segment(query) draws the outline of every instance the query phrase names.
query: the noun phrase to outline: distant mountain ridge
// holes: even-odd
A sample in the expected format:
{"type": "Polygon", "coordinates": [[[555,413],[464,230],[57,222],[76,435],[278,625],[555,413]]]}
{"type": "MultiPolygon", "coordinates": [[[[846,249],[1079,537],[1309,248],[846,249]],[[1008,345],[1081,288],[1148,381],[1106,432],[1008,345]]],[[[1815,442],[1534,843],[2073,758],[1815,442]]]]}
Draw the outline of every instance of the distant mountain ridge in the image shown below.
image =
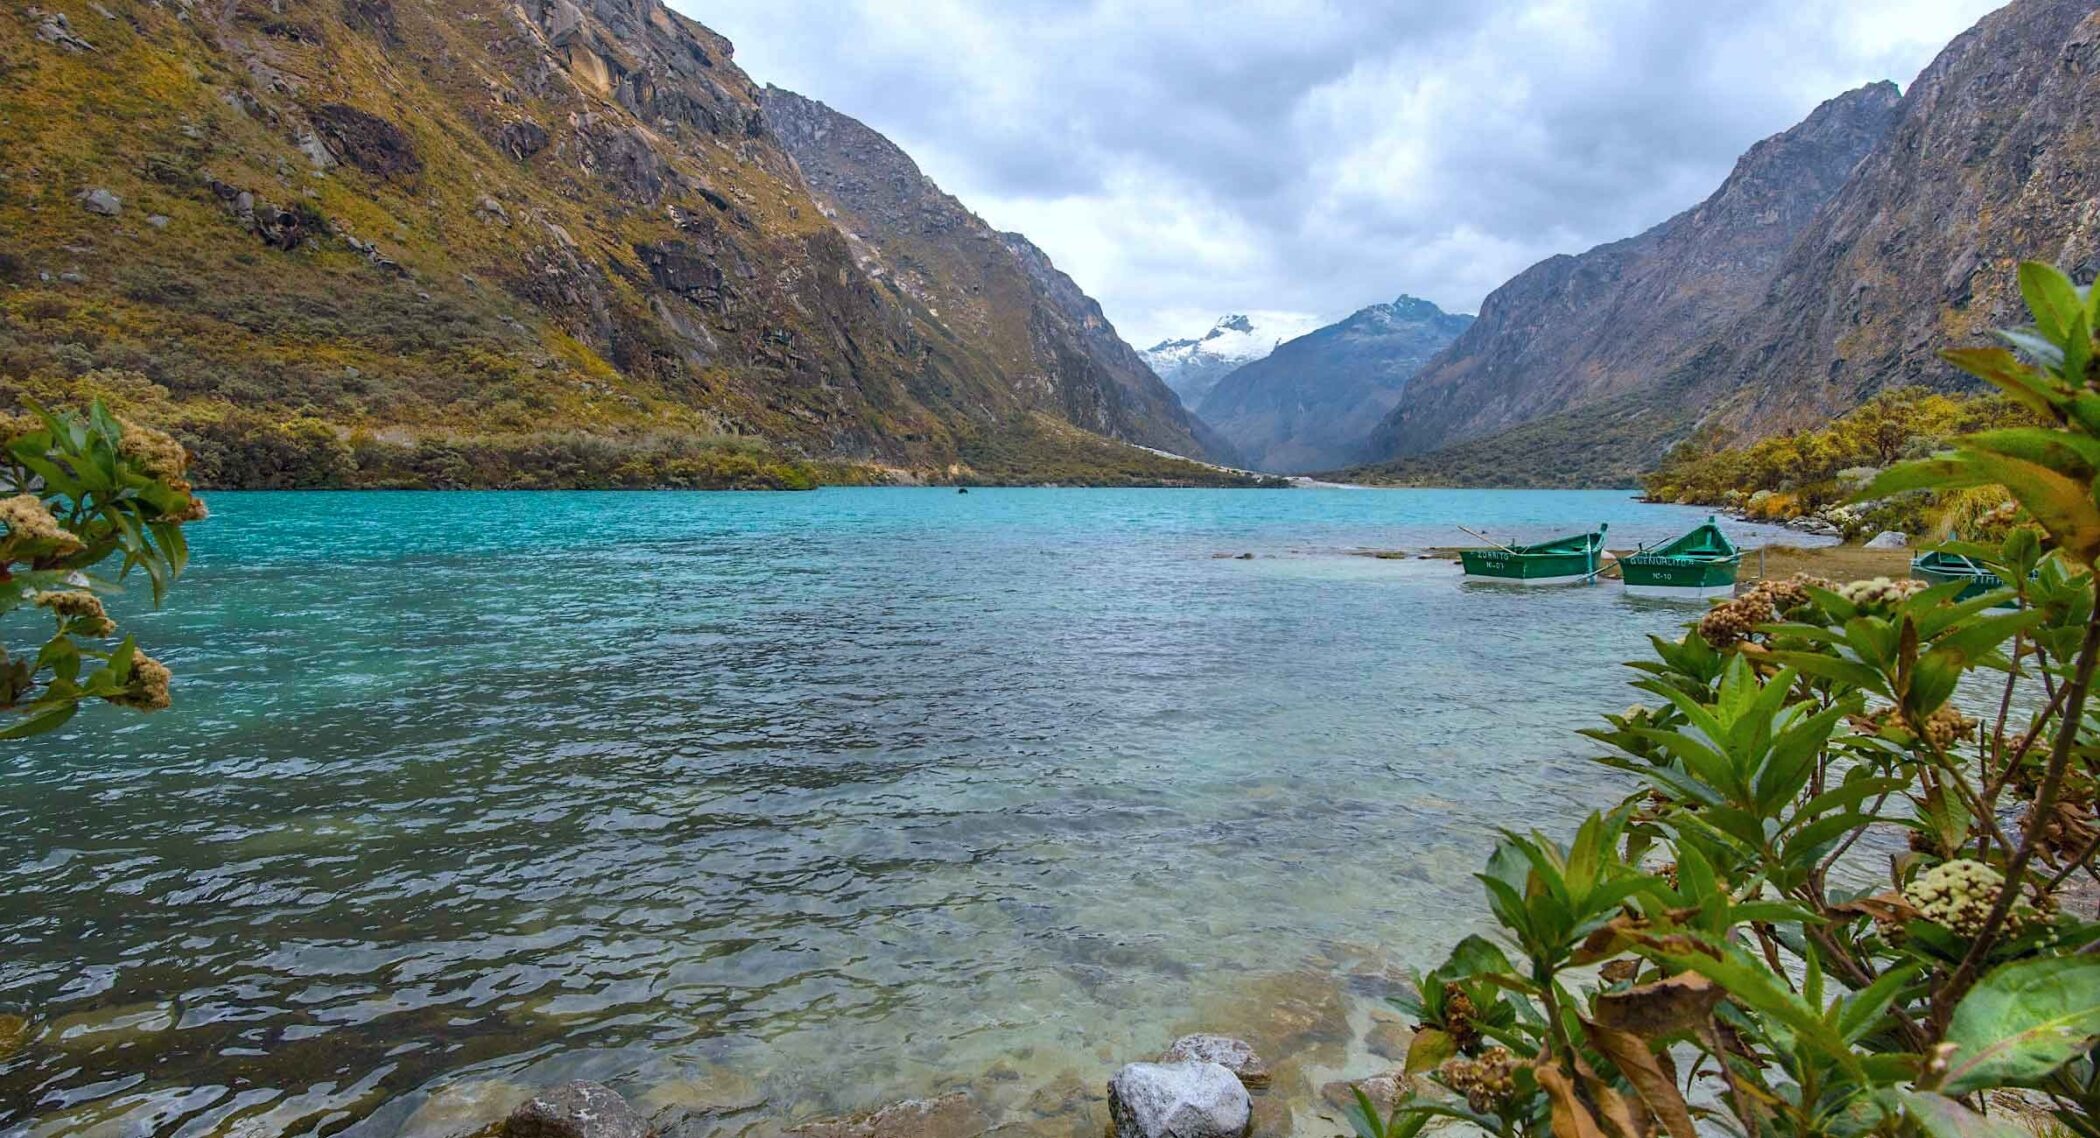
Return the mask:
{"type": "Polygon", "coordinates": [[[1139,353],[1149,366],[1180,396],[1186,407],[1197,411],[1219,381],[1235,369],[1266,357],[1280,345],[1319,328],[1319,321],[1312,317],[1267,313],[1258,315],[1234,314],[1223,317],[1200,338],[1165,340],[1139,353]]]}
{"type": "Polygon", "coordinates": [[[1416,371],[1474,324],[1474,316],[1447,314],[1429,301],[1403,295],[1394,302],[1366,307],[1342,321],[1288,341],[1260,360],[1244,365],[1219,380],[1198,411],[1255,470],[1289,473],[1328,470],[1364,459],[1374,430],[1399,400],[1416,371]]]}

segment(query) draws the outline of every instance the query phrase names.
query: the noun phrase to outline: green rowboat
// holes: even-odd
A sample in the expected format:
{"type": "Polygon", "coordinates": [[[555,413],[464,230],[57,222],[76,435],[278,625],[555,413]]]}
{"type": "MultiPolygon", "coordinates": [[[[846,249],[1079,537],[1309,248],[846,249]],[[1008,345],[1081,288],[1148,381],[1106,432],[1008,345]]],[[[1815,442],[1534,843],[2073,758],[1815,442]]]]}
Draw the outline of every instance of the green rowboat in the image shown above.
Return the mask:
{"type": "Polygon", "coordinates": [[[1958,596],[1957,600],[1964,601],[2005,588],[2005,584],[1999,576],[1967,557],[1936,551],[1928,551],[1912,559],[1910,574],[1912,578],[1937,585],[1958,581],[1966,582],[1966,586],[1958,596]]]}
{"type": "Polygon", "coordinates": [[[1684,535],[1655,548],[1645,548],[1619,559],[1627,592],[1633,595],[1697,600],[1732,595],[1741,561],[1741,551],[1721,530],[1711,515],[1706,523],[1684,535]]]}
{"type": "Polygon", "coordinates": [[[1470,579],[1525,585],[1585,584],[1594,581],[1600,565],[1606,526],[1600,525],[1595,532],[1568,536],[1539,544],[1463,550],[1461,556],[1465,576],[1470,579]]]}

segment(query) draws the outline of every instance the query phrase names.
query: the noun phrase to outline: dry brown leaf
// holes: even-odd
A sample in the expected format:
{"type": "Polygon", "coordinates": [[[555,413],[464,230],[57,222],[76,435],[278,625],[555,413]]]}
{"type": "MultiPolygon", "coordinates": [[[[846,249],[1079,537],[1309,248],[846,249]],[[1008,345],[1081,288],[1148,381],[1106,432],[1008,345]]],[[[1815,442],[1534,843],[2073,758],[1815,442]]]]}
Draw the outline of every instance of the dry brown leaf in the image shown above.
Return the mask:
{"type": "Polygon", "coordinates": [[[1861,898],[1831,907],[1830,911],[1837,914],[1864,915],[1884,924],[1904,924],[1918,917],[1918,911],[1898,892],[1888,891],[1874,896],[1861,898]]]}
{"type": "Polygon", "coordinates": [[[1651,1138],[1654,1132],[1652,1119],[1640,1102],[1629,1100],[1609,1083],[1587,1068],[1586,1063],[1583,1067],[1583,1085],[1607,1128],[1624,1138],[1651,1138]]]}
{"type": "Polygon", "coordinates": [[[1650,1113],[1657,1119],[1672,1138],[1698,1138],[1687,1104],[1676,1086],[1674,1073],[1666,1068],[1645,1039],[1630,1032],[1616,1030],[1591,1021],[1583,1022],[1593,1044],[1619,1068],[1650,1113]]]}
{"type": "Polygon", "coordinates": [[[1628,1032],[1652,1040],[1695,1030],[1710,1019],[1714,1007],[1725,993],[1709,979],[1696,973],[1685,973],[1623,991],[1599,995],[1593,1004],[1597,1022],[1613,1030],[1628,1032]]]}
{"type": "Polygon", "coordinates": [[[1573,1081],[1560,1071],[1556,1063],[1543,1057],[1535,1069],[1535,1076],[1540,1088],[1548,1094],[1551,1105],[1551,1126],[1555,1138],[1607,1138],[1587,1106],[1577,1094],[1573,1081]]]}

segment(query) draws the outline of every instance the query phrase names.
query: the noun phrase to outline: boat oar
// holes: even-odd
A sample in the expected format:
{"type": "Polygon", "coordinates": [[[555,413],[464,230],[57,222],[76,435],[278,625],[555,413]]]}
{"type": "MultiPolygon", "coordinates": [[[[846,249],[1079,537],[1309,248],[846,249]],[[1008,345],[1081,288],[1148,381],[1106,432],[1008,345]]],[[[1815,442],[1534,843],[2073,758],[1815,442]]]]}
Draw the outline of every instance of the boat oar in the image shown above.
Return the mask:
{"type": "Polygon", "coordinates": [[[1506,553],[1517,555],[1517,551],[1496,541],[1492,538],[1484,534],[1461,525],[1456,527],[1468,535],[1485,542],[1506,553]]]}

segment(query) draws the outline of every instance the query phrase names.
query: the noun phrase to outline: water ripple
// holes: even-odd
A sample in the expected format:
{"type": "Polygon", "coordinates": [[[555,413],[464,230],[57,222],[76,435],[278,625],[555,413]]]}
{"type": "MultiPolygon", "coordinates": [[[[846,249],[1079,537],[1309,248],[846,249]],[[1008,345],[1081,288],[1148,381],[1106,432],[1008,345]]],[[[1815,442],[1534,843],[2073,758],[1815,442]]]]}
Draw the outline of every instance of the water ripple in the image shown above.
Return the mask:
{"type": "Polygon", "coordinates": [[[171,610],[118,614],[178,672],[178,709],[144,721],[101,708],[0,763],[0,1002],[32,1013],[39,1037],[0,1065],[0,1133],[165,1134],[393,1132],[458,1081],[598,1076],[640,1085],[724,1063],[759,1081],[788,1113],[864,1107],[1018,1055],[1043,1065],[1139,1052],[1253,975],[1373,950],[1420,963],[1467,931],[1487,829],[1512,822],[1554,826],[1621,789],[1587,763],[1570,727],[1629,700],[1616,666],[1682,614],[1625,603],[1612,588],[1526,594],[1462,588],[1447,564],[1348,557],[1346,549],[1453,543],[1455,521],[1528,537],[1608,518],[1622,540],[1659,539],[1697,516],[1611,494],[827,491],[811,495],[220,495],[171,610]]]}

